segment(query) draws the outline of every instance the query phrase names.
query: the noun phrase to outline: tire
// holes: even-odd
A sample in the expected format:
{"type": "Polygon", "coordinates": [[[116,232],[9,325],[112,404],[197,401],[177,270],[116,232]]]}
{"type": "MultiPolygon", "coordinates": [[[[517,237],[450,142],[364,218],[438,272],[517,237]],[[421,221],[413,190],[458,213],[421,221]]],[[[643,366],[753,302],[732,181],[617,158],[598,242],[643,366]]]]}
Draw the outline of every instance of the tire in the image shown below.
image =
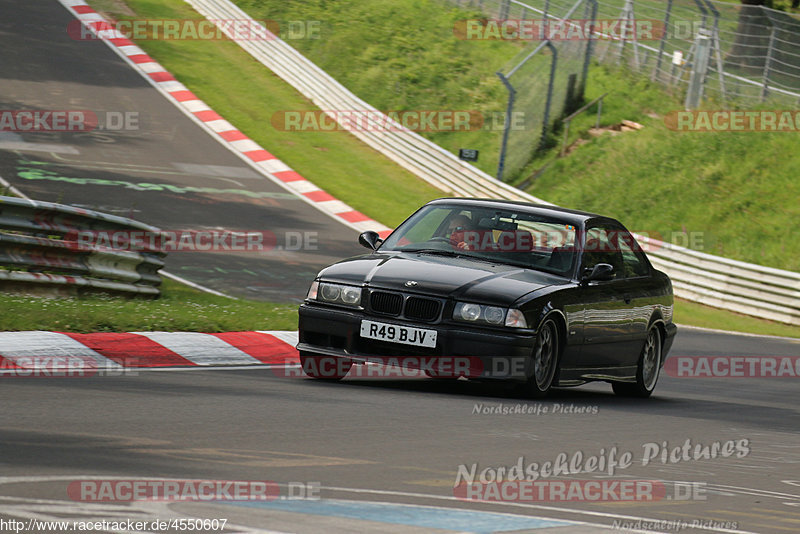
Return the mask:
{"type": "Polygon", "coordinates": [[[522,388],[522,393],[531,398],[540,398],[546,396],[556,381],[558,371],[560,342],[558,328],[554,320],[546,319],[539,329],[527,371],[528,377],[522,388]]]}
{"type": "Polygon", "coordinates": [[[615,394],[622,396],[645,398],[649,397],[655,388],[659,377],[662,361],[662,346],[661,333],[658,327],[653,324],[648,331],[646,340],[638,360],[635,383],[628,383],[618,382],[612,383],[612,388],[615,394]]]}
{"type": "Polygon", "coordinates": [[[352,360],[341,358],[334,356],[329,356],[305,352],[300,352],[299,357],[302,369],[306,375],[312,378],[322,380],[336,381],[340,380],[346,376],[353,364],[352,360]]]}

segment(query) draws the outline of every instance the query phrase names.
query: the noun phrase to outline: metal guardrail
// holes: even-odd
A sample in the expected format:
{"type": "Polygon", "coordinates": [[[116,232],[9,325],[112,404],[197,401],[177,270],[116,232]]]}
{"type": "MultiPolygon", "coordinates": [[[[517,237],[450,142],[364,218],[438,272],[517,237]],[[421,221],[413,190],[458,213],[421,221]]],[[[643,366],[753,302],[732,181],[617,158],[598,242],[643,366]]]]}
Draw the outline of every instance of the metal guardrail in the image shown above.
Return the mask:
{"type": "Polygon", "coordinates": [[[159,234],[159,229],[131,219],[58,204],[12,197],[0,196],[0,288],[21,286],[79,293],[95,291],[154,297],[159,296],[161,279],[157,271],[163,267],[165,253],[155,250],[136,252],[76,241],[78,235],[94,235],[105,232],[124,235],[133,231],[159,234]]]}
{"type": "MultiPolygon", "coordinates": [[[[654,264],[672,278],[675,295],[681,298],[753,316],[761,317],[794,325],[800,325],[800,274],[722,258],[636,235],[637,239],[647,244],[654,264]]],[[[552,205],[500,181],[463,161],[427,139],[395,123],[394,131],[378,128],[373,131],[353,131],[352,134],[438,189],[456,196],[471,196],[524,201],[552,205]]],[[[379,113],[278,37],[266,40],[236,39],[232,29],[221,29],[241,47],[322,109],[343,111],[362,110],[379,113]]],[[[209,20],[247,20],[256,23],[251,17],[228,0],[184,0],[209,20]]]]}

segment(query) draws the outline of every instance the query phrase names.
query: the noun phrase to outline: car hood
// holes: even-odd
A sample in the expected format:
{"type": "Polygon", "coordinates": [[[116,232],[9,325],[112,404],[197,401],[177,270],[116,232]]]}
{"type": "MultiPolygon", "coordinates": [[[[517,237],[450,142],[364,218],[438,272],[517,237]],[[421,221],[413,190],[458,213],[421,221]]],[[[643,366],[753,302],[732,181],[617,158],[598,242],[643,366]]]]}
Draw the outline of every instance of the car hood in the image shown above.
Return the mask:
{"type": "Polygon", "coordinates": [[[501,264],[491,263],[463,257],[444,256],[425,253],[376,253],[341,261],[321,271],[319,276],[321,280],[363,285],[373,288],[388,289],[441,297],[447,297],[496,305],[509,306],[524,295],[551,285],[565,283],[564,279],[539,271],[501,264]],[[405,285],[409,280],[417,283],[410,287],[405,285]]]}

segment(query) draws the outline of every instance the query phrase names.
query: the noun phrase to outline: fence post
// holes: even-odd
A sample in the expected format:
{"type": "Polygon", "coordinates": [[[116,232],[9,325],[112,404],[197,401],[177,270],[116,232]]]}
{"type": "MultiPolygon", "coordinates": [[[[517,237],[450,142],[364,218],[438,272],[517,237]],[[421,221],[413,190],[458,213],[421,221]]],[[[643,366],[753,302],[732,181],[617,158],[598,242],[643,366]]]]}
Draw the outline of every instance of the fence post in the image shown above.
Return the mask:
{"type": "Polygon", "coordinates": [[[592,21],[591,24],[590,32],[586,47],[584,60],[582,70],[582,77],[580,87],[580,94],[582,99],[587,81],[589,65],[591,59],[594,28],[594,24],[596,20],[598,7],[597,0],[588,0],[588,3],[591,4],[591,12],[588,18],[592,21]]]}
{"type": "Polygon", "coordinates": [[[598,107],[596,119],[595,129],[599,129],[600,125],[602,112],[603,104],[603,98],[605,97],[601,97],[598,102],[598,107]]]}
{"type": "Polygon", "coordinates": [[[769,46],[767,56],[765,60],[764,72],[762,76],[763,80],[761,95],[761,103],[766,100],[768,93],[768,84],[772,59],[776,29],[773,24],[770,34],[769,46]]]}
{"type": "Polygon", "coordinates": [[[668,0],[664,21],[663,32],[660,41],[657,60],[651,76],[651,81],[655,81],[660,71],[667,35],[669,31],[669,25],[671,12],[672,8],[673,0],[668,0]]]}
{"type": "Polygon", "coordinates": [[[707,72],[710,53],[711,41],[708,30],[704,29],[700,29],[696,38],[695,54],[693,59],[692,68],[685,103],[685,109],[694,109],[698,107],[702,98],[704,80],[707,72]]]}
{"type": "Polygon", "coordinates": [[[726,95],[723,64],[720,48],[719,33],[719,23],[720,13],[710,0],[705,0],[705,2],[714,17],[714,22],[712,32],[712,45],[714,48],[715,60],[717,67],[720,92],[723,104],[726,102],[726,95]]]}
{"type": "Polygon", "coordinates": [[[502,0],[502,2],[500,8],[499,19],[503,20],[508,18],[510,5],[510,0],[502,0]]]}
{"type": "Polygon", "coordinates": [[[552,55],[552,59],[549,79],[548,84],[547,97],[544,112],[542,130],[539,146],[543,147],[545,143],[552,99],[553,94],[554,80],[556,73],[558,55],[557,48],[548,40],[546,45],[550,48],[552,55]]]}
{"type": "Polygon", "coordinates": [[[498,164],[497,175],[497,179],[502,181],[505,163],[508,139],[516,91],[504,74],[498,71],[496,74],[507,89],[509,93],[506,112],[506,116],[504,122],[504,127],[501,147],[498,164]]]}
{"type": "MultiPolygon", "coordinates": [[[[622,13],[620,17],[626,23],[633,27],[633,36],[632,40],[633,42],[634,60],[635,68],[638,72],[640,64],[638,50],[638,41],[636,37],[636,27],[633,0],[626,0],[622,13]]],[[[627,34],[628,26],[623,26],[623,36],[621,36],[620,41],[617,60],[618,64],[621,61],[625,44],[627,40],[627,34]]]]}
{"type": "Polygon", "coordinates": [[[540,40],[544,40],[548,38],[550,34],[548,22],[548,17],[550,2],[550,0],[546,0],[544,6],[542,18],[543,18],[542,23],[540,27],[540,40]]]}

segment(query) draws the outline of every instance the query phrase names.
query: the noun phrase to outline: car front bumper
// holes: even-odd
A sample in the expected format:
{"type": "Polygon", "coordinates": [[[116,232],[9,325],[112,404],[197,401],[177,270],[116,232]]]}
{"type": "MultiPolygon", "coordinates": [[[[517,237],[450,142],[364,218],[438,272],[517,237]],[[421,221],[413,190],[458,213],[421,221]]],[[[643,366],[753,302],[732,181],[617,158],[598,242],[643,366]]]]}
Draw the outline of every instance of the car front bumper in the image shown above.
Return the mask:
{"type": "Polygon", "coordinates": [[[420,323],[367,314],[360,310],[349,310],[303,303],[299,310],[299,342],[296,349],[302,352],[348,359],[358,363],[374,362],[398,364],[405,367],[426,369],[431,363],[446,374],[448,369],[472,378],[524,379],[535,340],[535,332],[530,330],[506,331],[445,323],[420,323]],[[431,348],[374,340],[361,337],[360,328],[362,319],[384,323],[438,331],[436,347],[431,348]]]}

